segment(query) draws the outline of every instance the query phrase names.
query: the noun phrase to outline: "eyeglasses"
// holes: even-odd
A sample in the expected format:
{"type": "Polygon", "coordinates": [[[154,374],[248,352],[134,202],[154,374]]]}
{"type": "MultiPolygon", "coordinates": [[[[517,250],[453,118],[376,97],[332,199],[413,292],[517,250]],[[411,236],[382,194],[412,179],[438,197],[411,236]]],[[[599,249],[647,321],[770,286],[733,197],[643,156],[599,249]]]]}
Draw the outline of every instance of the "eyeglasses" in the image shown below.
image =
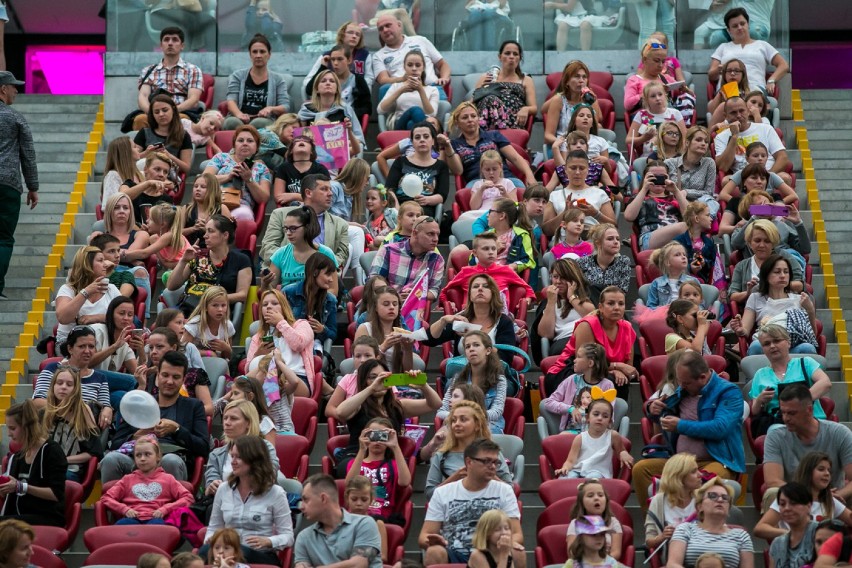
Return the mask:
{"type": "Polygon", "coordinates": [[[432,217],[428,216],[424,216],[419,219],[414,225],[412,229],[412,230],[417,228],[420,225],[424,223],[433,223],[437,221],[432,217]]]}
{"type": "Polygon", "coordinates": [[[680,132],[672,130],[668,131],[667,131],[662,135],[667,136],[672,136],[680,138],[681,135],[680,132]]]}
{"type": "Polygon", "coordinates": [[[726,493],[705,493],[705,499],[718,502],[730,502],[730,496],[726,493]]]}
{"type": "Polygon", "coordinates": [[[496,468],[500,466],[501,460],[497,459],[489,459],[485,458],[471,457],[470,459],[480,463],[487,467],[492,466],[496,468]]]}
{"type": "Polygon", "coordinates": [[[296,225],[292,226],[284,226],[283,228],[285,232],[289,233],[293,233],[297,231],[300,228],[304,227],[304,225],[296,225]]]}
{"type": "Polygon", "coordinates": [[[739,69],[727,69],[726,72],[728,74],[735,74],[739,75],[743,74],[743,70],[739,69]]]}

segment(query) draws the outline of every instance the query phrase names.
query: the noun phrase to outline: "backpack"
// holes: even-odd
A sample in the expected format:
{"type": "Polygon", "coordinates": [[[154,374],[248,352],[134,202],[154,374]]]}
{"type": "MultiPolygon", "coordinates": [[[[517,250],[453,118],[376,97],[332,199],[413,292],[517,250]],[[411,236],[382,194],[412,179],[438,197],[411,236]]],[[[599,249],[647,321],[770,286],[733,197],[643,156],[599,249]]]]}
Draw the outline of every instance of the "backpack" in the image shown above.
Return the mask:
{"type": "MultiPolygon", "coordinates": [[[[523,359],[525,364],[521,371],[517,371],[503,361],[504,372],[507,382],[506,397],[516,397],[521,389],[520,374],[528,371],[531,365],[531,361],[529,355],[524,351],[512,345],[500,344],[495,344],[494,347],[499,350],[509,351],[523,359]]],[[[448,379],[454,377],[459,374],[467,363],[466,357],[462,355],[450,358],[447,362],[445,368],[445,377],[448,379]]]]}

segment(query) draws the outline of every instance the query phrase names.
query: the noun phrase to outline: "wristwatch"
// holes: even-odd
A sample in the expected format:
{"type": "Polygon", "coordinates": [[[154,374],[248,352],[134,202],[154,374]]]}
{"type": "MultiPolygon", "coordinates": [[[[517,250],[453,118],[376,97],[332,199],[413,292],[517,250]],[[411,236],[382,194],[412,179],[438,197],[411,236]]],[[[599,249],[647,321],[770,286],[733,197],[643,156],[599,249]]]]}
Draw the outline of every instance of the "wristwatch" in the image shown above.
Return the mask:
{"type": "Polygon", "coordinates": [[[89,294],[85,288],[82,288],[79,293],[87,300],[89,299],[89,294]]]}

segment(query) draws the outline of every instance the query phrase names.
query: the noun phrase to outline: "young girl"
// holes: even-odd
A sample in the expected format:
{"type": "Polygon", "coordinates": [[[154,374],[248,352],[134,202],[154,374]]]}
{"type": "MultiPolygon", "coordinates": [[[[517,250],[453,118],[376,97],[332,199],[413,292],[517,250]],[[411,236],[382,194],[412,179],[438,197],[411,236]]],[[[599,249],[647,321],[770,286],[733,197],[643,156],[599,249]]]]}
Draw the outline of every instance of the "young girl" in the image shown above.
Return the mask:
{"type": "MultiPolygon", "coordinates": [[[[598,162],[609,171],[609,143],[602,137],[598,135],[598,125],[595,119],[595,112],[593,108],[587,104],[583,103],[575,106],[568,123],[567,129],[565,135],[566,136],[573,132],[578,131],[584,133],[587,137],[588,149],[587,153],[590,160],[598,162]]],[[[567,161],[568,146],[564,142],[560,147],[563,157],[567,161]]],[[[556,152],[553,152],[553,158],[556,159],[556,152]]]]}
{"type": "Polygon", "coordinates": [[[397,199],[401,204],[413,200],[420,204],[425,214],[434,217],[437,205],[444,203],[449,191],[449,170],[446,163],[432,156],[432,150],[435,144],[437,134],[435,128],[427,122],[420,122],[411,127],[410,136],[414,150],[412,154],[397,158],[391,167],[386,182],[388,189],[395,192],[397,199]],[[423,189],[420,195],[413,197],[405,194],[400,186],[403,177],[412,173],[423,181],[423,189]]]}
{"type": "Polygon", "coordinates": [[[42,420],[48,435],[48,439],[57,442],[65,452],[68,464],[66,478],[70,480],[80,482],[85,473],[84,468],[92,456],[102,457],[103,451],[98,426],[91,408],[83,401],[79,371],[67,365],[60,365],[55,371],[52,379],[42,420]]]}
{"type": "Polygon", "coordinates": [[[666,323],[675,332],[665,335],[665,349],[666,355],[681,349],[689,349],[706,354],[710,353],[706,338],[709,327],[708,311],[701,309],[695,304],[688,300],[676,299],[669,305],[666,319],[666,323]]]}
{"type": "Polygon", "coordinates": [[[749,165],[754,164],[761,166],[765,169],[769,154],[766,146],[758,141],[750,144],[746,147],[745,154],[747,164],[745,168],[725,178],[722,190],[718,196],[718,201],[730,202],[732,206],[737,204],[734,200],[756,187],[766,190],[772,197],[774,201],[781,201],[785,204],[791,204],[798,200],[795,190],[789,185],[777,174],[767,171],[767,175],[758,176],[757,172],[763,171],[755,167],[749,170],[750,175],[746,176],[746,169],[749,165]],[[759,182],[755,179],[748,184],[743,183],[751,177],[762,177],[767,178],[766,182],[759,182]]]}
{"type": "Polygon", "coordinates": [[[230,311],[226,290],[219,286],[211,286],[204,292],[197,306],[186,323],[182,341],[187,343],[192,342],[199,348],[204,356],[219,357],[229,359],[232,353],[231,338],[235,333],[234,325],[230,320],[230,311]]]}
{"type": "Polygon", "coordinates": [[[402,302],[398,292],[393,288],[386,286],[375,290],[375,306],[368,314],[367,321],[359,326],[355,335],[355,339],[365,335],[370,335],[375,338],[380,345],[380,349],[392,372],[400,373],[413,368],[413,359],[412,342],[403,335],[395,331],[395,328],[406,328],[400,316],[400,307],[402,302]]]}
{"type": "Polygon", "coordinates": [[[115,524],[165,524],[163,519],[173,510],[191,505],[194,501],[192,494],[170,474],[166,473],[160,465],[162,457],[159,445],[154,435],[147,435],[136,440],[133,453],[136,469],[131,473],[124,476],[102,496],[101,502],[116,515],[122,517],[115,524]],[[147,490],[138,490],[140,486],[147,490]],[[159,492],[152,489],[159,487],[159,492]]]}
{"type": "Polygon", "coordinates": [[[633,458],[624,448],[623,442],[619,434],[612,431],[613,409],[612,404],[604,399],[596,399],[588,406],[586,419],[587,429],[575,438],[568,456],[562,467],[556,471],[556,475],[572,478],[613,478],[612,457],[614,453],[618,455],[622,467],[632,467],[633,458]]]}
{"type": "Polygon", "coordinates": [[[394,194],[388,192],[382,183],[367,189],[365,200],[366,214],[365,227],[369,248],[375,251],[379,248],[388,234],[396,228],[399,220],[398,203],[394,194]]]}
{"type": "MultiPolygon", "coordinates": [[[[461,383],[452,385],[450,404],[450,409],[454,408],[457,403],[462,400],[474,402],[480,406],[483,413],[486,413],[485,400],[485,396],[482,390],[479,386],[469,383],[461,383]]],[[[445,422],[428,443],[421,447],[419,456],[422,461],[429,462],[433,454],[443,445],[449,431],[449,424],[445,422]]]]}
{"type": "Polygon", "coordinates": [[[616,554],[610,549],[611,554],[607,554],[609,538],[613,540],[621,535],[612,535],[613,530],[601,516],[591,515],[583,515],[572,521],[576,536],[569,534],[568,540],[569,544],[569,558],[565,564],[565,568],[596,566],[611,568],[626,568],[618,562],[616,554]]]}
{"type": "Polygon", "coordinates": [[[688,203],[685,191],[681,188],[669,177],[667,168],[662,162],[648,161],[640,189],[624,210],[624,219],[635,224],[639,231],[638,242],[640,250],[647,250],[659,248],[687,229],[682,220],[688,203]]]}
{"type": "Polygon", "coordinates": [[[418,50],[411,50],[404,57],[403,64],[405,75],[405,81],[393,83],[379,103],[377,111],[381,114],[388,114],[387,125],[387,130],[409,130],[415,125],[425,120],[427,116],[433,116],[437,113],[439,98],[438,87],[426,85],[426,67],[424,55],[418,50]]]}
{"type": "Polygon", "coordinates": [[[513,564],[522,566],[524,551],[515,549],[509,517],[502,510],[493,509],[482,514],[477,523],[472,540],[472,551],[467,564],[468,568],[510,568],[513,564]]]}
{"type": "Polygon", "coordinates": [[[156,253],[159,265],[169,270],[174,268],[186,250],[192,246],[183,234],[185,217],[184,208],[164,203],[159,203],[150,209],[148,220],[145,227],[151,237],[150,244],[146,247],[139,250],[129,251],[121,250],[121,262],[132,262],[138,260],[145,260],[150,256],[156,253]]]}
{"type": "Polygon", "coordinates": [[[622,525],[611,512],[609,504],[609,498],[600,482],[594,480],[590,480],[578,486],[577,501],[571,513],[572,520],[567,530],[567,544],[569,551],[578,538],[581,532],[577,526],[581,518],[590,515],[602,518],[605,525],[608,529],[605,541],[605,549],[612,557],[617,559],[621,558],[623,547],[623,532],[622,525]]]}
{"type": "Polygon", "coordinates": [[[360,158],[351,158],[340,171],[335,179],[331,180],[332,198],[332,204],[329,210],[332,214],[347,220],[353,225],[360,227],[365,218],[365,211],[364,194],[369,182],[370,174],[370,164],[360,158]]]}
{"type": "Polygon", "coordinates": [[[293,318],[307,321],[314,333],[315,340],[321,344],[327,340],[334,340],[337,336],[337,300],[335,296],[330,290],[337,280],[337,268],[333,260],[321,253],[314,253],[305,264],[305,280],[283,287],[282,291],[286,297],[292,311],[293,318]]]}
{"type": "Polygon", "coordinates": [[[642,93],[642,108],[635,114],[626,138],[628,147],[632,147],[641,144],[642,148],[641,156],[648,157],[655,150],[653,142],[657,133],[657,128],[666,122],[674,122],[678,128],[681,140],[685,139],[686,131],[683,117],[679,110],[668,107],[668,99],[666,89],[660,81],[650,81],[644,87],[642,93]]]}
{"type": "Polygon", "coordinates": [[[146,158],[162,149],[169,154],[171,161],[183,174],[188,174],[191,166],[192,152],[192,145],[191,138],[182,125],[178,109],[170,95],[162,94],[152,97],[148,111],[148,127],[138,131],[136,136],[133,140],[138,159],[146,158]]]}
{"type": "Polygon", "coordinates": [[[564,211],[561,224],[562,240],[552,247],[551,252],[556,260],[563,258],[577,259],[591,254],[595,251],[593,245],[589,242],[582,239],[582,234],[586,228],[585,223],[585,215],[580,209],[574,208],[569,208],[564,211]]]}
{"type": "Polygon", "coordinates": [[[317,161],[317,152],[313,139],[306,136],[296,136],[288,147],[282,166],[274,171],[275,179],[273,189],[274,199],[278,207],[290,205],[295,201],[301,201],[301,182],[304,177],[311,174],[323,174],[330,177],[328,169],[317,161]]]}
{"type": "Polygon", "coordinates": [[[694,568],[725,568],[724,560],[721,555],[711,552],[707,552],[700,555],[695,562],[694,568]]]}
{"type": "Polygon", "coordinates": [[[348,465],[346,482],[358,475],[366,476],[371,482],[374,498],[368,509],[368,515],[385,523],[404,524],[404,520],[395,512],[399,504],[395,500],[399,488],[409,487],[411,480],[411,476],[406,459],[400,448],[397,435],[391,422],[385,418],[374,418],[366,424],[359,438],[359,451],[348,465]],[[382,435],[388,439],[379,439],[382,435]]]}
{"type": "Polygon", "coordinates": [[[100,201],[102,209],[106,209],[108,199],[119,192],[121,185],[133,186],[145,181],[144,177],[137,167],[133,155],[132,141],[126,136],[119,136],[110,141],[107,150],[106,162],[104,168],[104,175],[101,186],[101,197],[100,201]]]}
{"type": "Polygon", "coordinates": [[[503,158],[496,150],[488,150],[481,155],[480,162],[480,174],[482,178],[474,183],[471,189],[470,202],[470,210],[463,213],[459,218],[473,220],[488,212],[498,198],[507,198],[515,202],[519,201],[516,188],[511,181],[503,177],[503,158]]]}
{"type": "MultiPolygon", "coordinates": [[[[375,496],[374,486],[370,479],[362,475],[354,475],[350,477],[347,472],[344,494],[344,501],[345,507],[350,513],[359,515],[372,516],[371,508],[375,501],[375,496]]],[[[382,561],[388,561],[388,541],[385,523],[382,519],[375,519],[381,540],[382,554],[382,561]]]]}
{"type": "Polygon", "coordinates": [[[332,395],[327,403],[325,413],[327,417],[337,418],[337,406],[345,399],[352,396],[357,393],[357,373],[358,369],[363,362],[372,359],[384,359],[378,342],[375,338],[369,335],[363,335],[355,339],[352,346],[352,356],[353,368],[352,372],[344,375],[339,379],[332,395]]]}
{"type": "Polygon", "coordinates": [[[378,245],[387,244],[409,239],[413,231],[414,224],[416,223],[417,219],[424,215],[423,207],[416,201],[406,201],[399,204],[398,209],[398,221],[397,226],[386,235],[383,244],[381,241],[378,245]]]}
{"type": "Polygon", "coordinates": [[[678,299],[691,301],[690,302],[702,309],[706,307],[704,303],[703,291],[700,283],[695,281],[684,281],[681,286],[678,295],[678,299]]]}
{"type": "Polygon", "coordinates": [[[675,240],[683,245],[689,262],[689,273],[702,283],[713,284],[723,290],[727,287],[722,261],[715,243],[710,235],[713,222],[708,204],[701,201],[694,201],[689,203],[684,214],[684,222],[687,228],[686,232],[676,237],[675,240]]]}
{"type": "Polygon", "coordinates": [[[562,416],[560,423],[560,430],[566,432],[570,430],[577,430],[585,414],[574,402],[577,396],[582,390],[596,386],[605,391],[616,387],[608,377],[609,364],[602,346],[595,343],[588,343],[577,349],[574,367],[575,373],[562,382],[559,386],[551,395],[544,399],[545,408],[551,412],[562,416]]]}
{"type": "MultiPolygon", "coordinates": [[[[179,340],[184,337],[185,325],[186,319],[182,311],[176,308],[165,308],[158,313],[154,322],[151,326],[152,331],[158,328],[167,328],[173,331],[176,336],[179,340]]],[[[179,346],[179,350],[183,352],[189,361],[190,370],[201,369],[205,369],[201,358],[201,354],[197,346],[191,342],[185,343],[180,341],[179,346]]]]}
{"type": "Polygon", "coordinates": [[[602,189],[586,185],[586,178],[589,167],[589,156],[583,152],[574,150],[569,154],[564,165],[559,156],[554,156],[554,160],[557,165],[556,172],[561,188],[551,192],[548,205],[545,209],[543,221],[543,231],[549,235],[554,235],[561,222],[561,215],[567,208],[576,208],[584,213],[586,225],[616,222],[615,215],[610,198],[602,189]]]}
{"type": "MultiPolygon", "coordinates": [[[[676,299],[682,284],[686,281],[698,281],[688,273],[689,263],[685,248],[679,242],[673,241],[655,251],[650,255],[650,260],[660,271],[662,275],[654,280],[650,285],[645,306],[650,310],[667,306],[676,299]]],[[[641,319],[647,317],[643,312],[641,319]]]]}
{"type": "Polygon", "coordinates": [[[356,323],[359,325],[367,321],[369,315],[374,309],[376,301],[376,296],[375,292],[380,288],[388,286],[387,280],[382,275],[374,275],[366,280],[362,293],[362,298],[357,307],[356,314],[356,323]]]}
{"type": "Polygon", "coordinates": [[[770,109],[769,101],[763,91],[759,90],[754,90],[745,95],[744,99],[752,122],[755,123],[771,124],[768,116],[770,109]]]}
{"type": "MultiPolygon", "coordinates": [[[[288,366],[282,357],[280,350],[274,349],[272,353],[252,360],[248,370],[249,375],[252,380],[252,399],[254,399],[255,386],[259,384],[263,392],[268,414],[262,418],[261,424],[265,427],[269,426],[268,418],[274,425],[274,429],[278,434],[291,435],[295,433],[295,428],[292,418],[292,408],[297,387],[303,384],[299,377],[288,366]]],[[[261,431],[265,436],[270,435],[269,431],[261,431]]],[[[258,406],[258,413],[263,410],[258,406]]]]}
{"type": "Polygon", "coordinates": [[[240,535],[235,529],[229,528],[216,530],[209,543],[209,548],[207,561],[211,568],[250,568],[244,562],[244,558],[242,552],[240,535]]]}
{"type": "Polygon", "coordinates": [[[210,146],[214,155],[223,151],[215,143],[215,134],[222,129],[224,122],[224,116],[217,110],[208,110],[203,113],[197,123],[185,118],[181,118],[181,123],[185,130],[190,136],[191,141],[194,148],[210,146]]]}
{"type": "Polygon", "coordinates": [[[516,272],[520,273],[527,269],[534,269],[536,265],[535,253],[532,243],[532,236],[533,228],[523,204],[519,205],[510,199],[500,198],[492,206],[488,214],[488,225],[498,237],[498,246],[496,263],[512,267],[516,272]]]}
{"type": "Polygon", "coordinates": [[[215,175],[211,173],[205,173],[196,177],[192,189],[192,202],[184,210],[184,225],[183,234],[191,244],[197,241],[200,248],[207,248],[204,240],[206,229],[206,223],[212,215],[221,214],[227,217],[230,216],[230,212],[226,206],[221,203],[221,188],[215,175]]]}
{"type": "Polygon", "coordinates": [[[215,414],[221,414],[229,402],[247,400],[254,405],[260,419],[260,429],[262,436],[274,445],[276,433],[275,422],[270,418],[262,381],[244,375],[236,378],[233,383],[229,392],[215,402],[215,414]]]}
{"type": "Polygon", "coordinates": [[[685,151],[685,141],[676,122],[664,122],[657,132],[655,140],[653,144],[653,149],[648,156],[648,159],[661,161],[682,156],[685,151]]]}
{"type": "MultiPolygon", "coordinates": [[[[558,148],[561,148],[563,141],[567,146],[568,153],[575,151],[582,151],[589,155],[589,134],[579,130],[575,130],[567,134],[564,138],[558,136],[553,146],[554,161],[556,156],[558,148]]],[[[600,187],[606,191],[610,191],[609,188],[615,185],[610,176],[602,161],[597,160],[590,160],[588,173],[586,179],[586,186],[596,186],[600,187]]],[[[551,191],[556,188],[559,181],[559,177],[554,175],[549,179],[546,187],[551,191]]],[[[608,152],[603,152],[602,156],[606,157],[608,152]]],[[[621,194],[616,194],[618,198],[621,194]]]]}

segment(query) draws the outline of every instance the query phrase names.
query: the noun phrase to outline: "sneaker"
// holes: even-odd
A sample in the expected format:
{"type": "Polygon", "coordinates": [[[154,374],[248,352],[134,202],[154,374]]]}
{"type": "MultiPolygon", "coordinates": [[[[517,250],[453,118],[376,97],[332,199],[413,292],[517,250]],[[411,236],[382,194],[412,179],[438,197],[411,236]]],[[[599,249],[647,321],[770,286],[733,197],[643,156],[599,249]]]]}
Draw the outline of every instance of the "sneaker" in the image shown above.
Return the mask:
{"type": "Polygon", "coordinates": [[[0,301],[2,301],[9,300],[8,296],[4,295],[6,294],[2,292],[0,292],[0,301]]]}

